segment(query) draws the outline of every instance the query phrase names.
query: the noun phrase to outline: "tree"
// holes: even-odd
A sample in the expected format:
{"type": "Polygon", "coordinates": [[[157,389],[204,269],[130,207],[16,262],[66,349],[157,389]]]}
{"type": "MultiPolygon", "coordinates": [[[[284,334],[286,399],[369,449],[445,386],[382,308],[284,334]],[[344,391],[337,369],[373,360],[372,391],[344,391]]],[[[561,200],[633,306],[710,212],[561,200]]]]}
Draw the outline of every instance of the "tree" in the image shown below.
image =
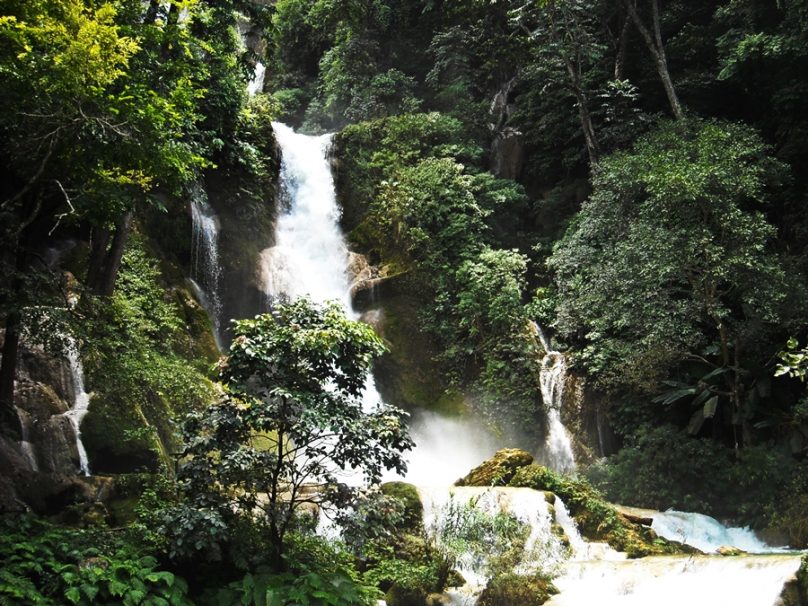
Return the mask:
{"type": "MultiPolygon", "coordinates": [[[[724,417],[736,429],[743,426],[746,440],[754,408],[749,405],[749,365],[766,359],[759,340],[764,328],[780,321],[788,286],[784,269],[768,243],[776,233],[761,211],[771,186],[782,176],[782,165],[767,155],[767,148],[755,132],[738,124],[699,121],[663,122],[655,131],[640,139],[630,151],[615,154],[604,160],[594,177],[592,194],[549,261],[559,288],[558,327],[565,337],[584,342],[583,360],[602,387],[612,389],[629,386],[647,393],[658,393],[664,380],[685,360],[701,366],[701,373],[721,377],[720,399],[730,404],[731,414],[724,417]]],[[[733,437],[736,446],[742,441],[736,430],[733,437]]]]}
{"type": "Polygon", "coordinates": [[[271,566],[282,571],[286,537],[304,506],[324,508],[344,506],[355,492],[339,482],[345,473],[362,474],[369,483],[378,483],[384,469],[406,470],[402,453],[412,447],[399,410],[378,403],[372,410],[363,410],[362,395],[372,360],[383,351],[383,345],[369,326],[347,319],[337,302],[318,306],[303,298],[292,303],[280,305],[271,313],[235,323],[235,337],[228,356],[219,363],[226,392],[219,404],[189,418],[185,430],[188,442],[184,454],[188,459],[179,474],[194,510],[204,519],[216,519],[231,529],[250,527],[251,533],[265,540],[271,566]]]}
{"type": "Polygon", "coordinates": [[[595,7],[590,0],[541,0],[536,8],[531,1],[514,12],[514,20],[537,44],[541,57],[549,64],[560,62],[566,74],[567,85],[575,98],[585,143],[591,166],[597,165],[600,154],[600,147],[593,123],[590,107],[591,103],[586,74],[592,63],[597,62],[603,53],[603,44],[598,41],[598,33],[593,14],[595,7]],[[527,24],[534,20],[538,25],[533,29],[527,24]]]}
{"type": "Polygon", "coordinates": [[[648,27],[643,20],[637,9],[636,0],[621,0],[637,29],[640,33],[652,57],[659,76],[664,88],[673,114],[676,119],[681,119],[685,116],[674,85],[668,67],[667,56],[661,32],[661,24],[659,4],[658,0],[650,0],[652,27],[648,27]]]}

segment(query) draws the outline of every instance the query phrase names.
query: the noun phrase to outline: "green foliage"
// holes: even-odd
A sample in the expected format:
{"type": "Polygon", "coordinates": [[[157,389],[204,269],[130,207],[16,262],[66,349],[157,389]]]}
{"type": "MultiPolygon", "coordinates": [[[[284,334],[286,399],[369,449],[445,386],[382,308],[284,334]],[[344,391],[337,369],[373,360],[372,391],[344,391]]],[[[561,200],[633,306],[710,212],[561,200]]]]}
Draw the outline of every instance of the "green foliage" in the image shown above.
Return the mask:
{"type": "MultiPolygon", "coordinates": [[[[776,232],[764,215],[765,203],[783,177],[783,165],[768,155],[768,149],[756,133],[740,125],[715,122],[694,121],[662,124],[628,151],[604,158],[594,178],[592,194],[549,261],[558,286],[558,329],[582,349],[578,358],[600,389],[658,394],[672,373],[690,374],[702,386],[706,376],[715,377],[719,386],[711,395],[717,396],[716,428],[732,426],[732,441],[737,445],[749,441],[749,424],[762,419],[756,382],[769,379],[760,371],[769,356],[762,338],[790,313],[784,304],[794,291],[770,243],[776,232]]],[[[701,387],[694,392],[693,407],[703,403],[701,387]]],[[[690,377],[673,386],[691,385],[690,377]]],[[[668,403],[678,399],[664,396],[668,403]]]]}
{"type": "Polygon", "coordinates": [[[778,354],[779,362],[775,372],[775,376],[782,376],[786,375],[790,377],[797,378],[804,382],[808,369],[808,348],[800,348],[797,340],[791,337],[787,343],[787,349],[782,351],[778,354]]]}
{"type": "Polygon", "coordinates": [[[180,476],[187,503],[173,514],[186,522],[183,528],[167,524],[175,534],[174,551],[180,557],[208,551],[211,541],[243,551],[230,557],[248,568],[251,560],[267,557],[276,570],[282,568],[287,533],[298,525],[305,504],[321,507],[346,506],[355,492],[337,482],[351,468],[376,484],[385,469],[405,470],[402,453],[412,446],[398,409],[382,406],[364,413],[360,398],[372,360],[384,350],[380,340],[369,326],[347,319],[341,306],[334,302],[321,306],[302,299],[277,306],[272,313],[235,323],[235,336],[228,355],[220,362],[220,372],[227,391],[219,403],[189,417],[184,427],[186,446],[180,476]],[[205,532],[211,519],[216,523],[212,528],[227,528],[230,532],[189,544],[186,539],[205,532]]]}
{"type": "Polygon", "coordinates": [[[227,589],[221,590],[210,604],[220,606],[230,606],[237,603],[246,606],[369,606],[375,603],[375,593],[369,588],[360,586],[349,576],[343,573],[323,573],[311,571],[277,574],[267,569],[248,574],[239,582],[234,583],[227,589]]]}
{"type": "Polygon", "coordinates": [[[82,356],[88,387],[94,394],[90,411],[83,424],[83,434],[94,469],[101,471],[133,471],[142,466],[154,470],[160,462],[167,465],[180,444],[173,421],[191,410],[203,407],[213,399],[213,388],[206,375],[208,361],[195,358],[193,336],[188,332],[176,302],[160,283],[162,275],[142,236],[134,235],[124,255],[116,290],[108,300],[86,298],[82,310],[88,314],[81,331],[83,339],[82,356]]]}
{"type": "Polygon", "coordinates": [[[768,444],[747,448],[736,454],[733,450],[709,440],[692,438],[669,426],[655,428],[644,428],[617,454],[592,469],[589,474],[593,482],[611,501],[656,509],[674,508],[685,511],[698,511],[721,518],[730,518],[744,524],[755,523],[760,524],[767,519],[780,499],[784,498],[783,488],[787,486],[796,469],[785,453],[768,444]]]}
{"type": "Polygon", "coordinates": [[[0,536],[0,556],[4,563],[0,576],[0,600],[4,604],[51,604],[102,605],[169,604],[177,606],[191,605],[186,582],[175,574],[159,569],[156,558],[139,552],[120,537],[104,531],[86,531],[63,529],[29,518],[4,518],[2,522],[0,536]]]}

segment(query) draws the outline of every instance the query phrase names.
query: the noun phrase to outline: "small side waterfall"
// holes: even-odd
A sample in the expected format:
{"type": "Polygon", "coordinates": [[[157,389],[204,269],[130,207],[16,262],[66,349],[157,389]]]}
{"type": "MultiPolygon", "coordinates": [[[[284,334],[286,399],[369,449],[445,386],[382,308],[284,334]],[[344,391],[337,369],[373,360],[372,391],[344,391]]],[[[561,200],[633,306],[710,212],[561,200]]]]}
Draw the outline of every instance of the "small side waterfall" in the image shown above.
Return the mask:
{"type": "Polygon", "coordinates": [[[207,200],[207,195],[201,184],[195,184],[191,191],[191,197],[190,206],[193,229],[192,238],[192,255],[191,278],[200,301],[207,311],[213,325],[216,342],[221,350],[220,329],[222,308],[220,294],[221,265],[219,261],[218,243],[219,237],[219,225],[215,213],[207,200]]]}
{"type": "Polygon", "coordinates": [[[90,397],[85,390],[84,374],[77,343],[72,337],[68,337],[66,348],[66,354],[69,364],[73,394],[73,407],[62,415],[69,420],[75,434],[76,442],[79,458],[79,472],[86,476],[90,475],[88,456],[82,441],[80,427],[83,419],[89,410],[90,397]]]}
{"type": "Polygon", "coordinates": [[[545,442],[545,456],[548,466],[557,471],[566,473],[574,471],[576,466],[572,445],[569,433],[561,420],[561,410],[564,400],[567,375],[566,357],[561,353],[553,350],[550,343],[537,323],[531,322],[531,328],[545,350],[545,355],[541,362],[540,383],[542,396],[547,416],[547,436],[545,442]]]}
{"type": "Polygon", "coordinates": [[[252,96],[263,91],[264,79],[265,79],[266,67],[262,62],[258,61],[255,66],[254,74],[247,87],[248,94],[252,96]]]}
{"type": "Polygon", "coordinates": [[[20,447],[22,452],[29,464],[32,471],[39,471],[39,467],[36,456],[34,445],[31,441],[30,430],[31,432],[31,422],[30,415],[25,411],[16,406],[15,410],[17,414],[21,429],[21,434],[20,447]]]}

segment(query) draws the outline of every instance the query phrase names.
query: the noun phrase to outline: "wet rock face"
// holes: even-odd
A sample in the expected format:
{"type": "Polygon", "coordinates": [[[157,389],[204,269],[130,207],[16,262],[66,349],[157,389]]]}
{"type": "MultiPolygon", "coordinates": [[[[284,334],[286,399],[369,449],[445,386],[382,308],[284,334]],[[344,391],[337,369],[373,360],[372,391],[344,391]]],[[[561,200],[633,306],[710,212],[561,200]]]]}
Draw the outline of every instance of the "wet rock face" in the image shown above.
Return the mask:
{"type": "Polygon", "coordinates": [[[534,457],[526,451],[518,449],[501,449],[490,458],[474,469],[466,476],[454,484],[458,486],[502,486],[508,484],[520,468],[529,466],[533,463],[534,457]]]}
{"type": "Polygon", "coordinates": [[[74,431],[68,418],[63,416],[72,406],[74,387],[69,362],[66,357],[49,353],[39,346],[27,346],[22,344],[15,391],[15,403],[22,428],[22,435],[26,445],[21,442],[10,442],[11,446],[17,450],[20,457],[11,460],[5,457],[7,474],[17,470],[36,471],[52,474],[77,474],[79,467],[79,458],[74,431]]]}

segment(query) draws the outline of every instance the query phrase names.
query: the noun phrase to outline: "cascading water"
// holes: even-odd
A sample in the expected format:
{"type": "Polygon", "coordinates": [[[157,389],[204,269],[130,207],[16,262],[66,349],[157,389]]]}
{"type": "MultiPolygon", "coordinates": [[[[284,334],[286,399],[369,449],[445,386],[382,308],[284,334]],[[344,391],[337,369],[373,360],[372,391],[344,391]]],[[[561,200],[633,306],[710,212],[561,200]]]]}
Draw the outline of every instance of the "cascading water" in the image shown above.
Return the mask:
{"type": "Polygon", "coordinates": [[[70,410],[62,414],[69,420],[75,434],[77,450],[79,457],[79,471],[86,476],[90,475],[88,456],[82,441],[80,427],[83,419],[89,410],[90,397],[85,390],[83,369],[77,344],[73,337],[67,337],[66,354],[69,364],[73,394],[73,405],[70,410]]]}
{"type": "Polygon", "coordinates": [[[545,351],[545,355],[541,362],[540,383],[542,396],[547,416],[547,433],[544,456],[549,467],[557,471],[565,473],[574,471],[576,467],[570,436],[561,419],[561,410],[564,400],[567,372],[566,359],[563,354],[552,349],[550,343],[539,326],[536,322],[531,322],[531,328],[540,341],[545,351]]]}
{"type": "Polygon", "coordinates": [[[786,550],[782,548],[774,548],[761,541],[750,528],[726,527],[712,517],[702,514],[671,510],[664,512],[653,512],[651,516],[653,521],[652,528],[658,535],[670,540],[686,543],[706,553],[716,552],[722,547],[733,547],[748,553],[759,554],[786,550]]]}
{"type": "Polygon", "coordinates": [[[254,74],[247,87],[248,93],[251,96],[256,94],[262,92],[265,78],[266,68],[262,62],[258,61],[255,66],[254,74]]]}
{"type": "Polygon", "coordinates": [[[221,312],[220,284],[221,270],[218,250],[219,228],[217,217],[208,202],[206,192],[200,184],[196,184],[191,190],[191,213],[193,229],[192,238],[192,270],[191,279],[198,297],[208,313],[214,328],[214,334],[217,344],[221,350],[220,332],[221,312]]]}
{"type": "Polygon", "coordinates": [[[30,428],[31,422],[30,417],[27,412],[15,406],[15,410],[17,414],[21,429],[20,449],[28,462],[32,471],[39,471],[39,468],[34,448],[34,444],[30,441],[30,428]]]}
{"type": "Polygon", "coordinates": [[[306,295],[316,302],[339,300],[352,316],[357,317],[350,305],[348,270],[348,250],[339,226],[340,211],[337,204],[333,179],[327,156],[331,135],[315,137],[298,134],[286,125],[274,123],[275,135],[281,150],[280,205],[286,210],[278,217],[274,246],[261,252],[261,264],[264,289],[271,301],[282,296],[293,298],[306,295]]]}
{"type": "Polygon", "coordinates": [[[418,487],[424,509],[424,525],[432,539],[456,558],[456,569],[466,581],[462,587],[450,588],[447,593],[450,603],[456,606],[473,606],[486,585],[497,557],[512,547],[502,544],[498,529],[503,527],[502,521],[497,521],[496,516],[504,514],[526,527],[527,531],[521,543],[521,558],[514,572],[518,574],[540,573],[551,577],[560,572],[569,550],[553,527],[553,519],[544,493],[526,488],[513,488],[447,487],[418,487]],[[458,554],[453,553],[453,543],[459,540],[464,550],[458,554]]]}
{"type": "MultiPolygon", "coordinates": [[[[336,300],[342,303],[351,318],[359,318],[351,304],[348,269],[349,253],[339,225],[340,214],[328,157],[331,135],[309,136],[296,133],[288,126],[273,122],[276,139],[281,150],[280,203],[285,210],[277,220],[274,246],[266,249],[260,254],[260,269],[264,289],[270,304],[277,298],[307,296],[319,303],[329,300],[336,300]]],[[[372,376],[368,375],[362,404],[366,410],[376,407],[381,401],[372,376]]]]}

